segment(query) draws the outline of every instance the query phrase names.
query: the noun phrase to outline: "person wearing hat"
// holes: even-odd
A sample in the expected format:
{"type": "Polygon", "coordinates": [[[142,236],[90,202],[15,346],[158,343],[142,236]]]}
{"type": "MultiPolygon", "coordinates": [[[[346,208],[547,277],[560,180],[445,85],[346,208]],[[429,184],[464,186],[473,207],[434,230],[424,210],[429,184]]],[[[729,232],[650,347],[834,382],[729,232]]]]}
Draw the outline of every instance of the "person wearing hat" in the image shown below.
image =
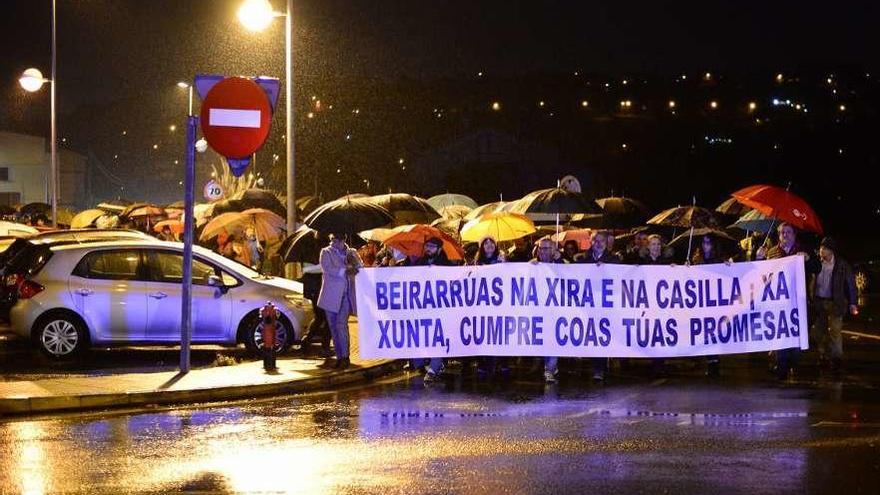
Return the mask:
{"type": "MultiPolygon", "coordinates": [[[[453,264],[448,258],[442,249],[443,243],[442,239],[435,237],[431,237],[425,241],[423,248],[423,254],[414,264],[414,266],[452,266],[453,264]]],[[[443,360],[439,357],[432,357],[429,362],[424,379],[426,385],[433,383],[436,379],[443,371],[443,360]]],[[[416,360],[417,366],[419,360],[416,360]]]]}
{"type": "Polygon", "coordinates": [[[847,313],[854,315],[858,315],[857,296],[854,274],[850,264],[838,255],[835,241],[829,237],[824,237],[820,243],[818,263],[822,266],[816,266],[812,290],[815,313],[812,329],[813,338],[819,341],[818,349],[821,364],[830,363],[832,372],[839,372],[842,364],[843,352],[841,331],[844,317],[847,313]]]}

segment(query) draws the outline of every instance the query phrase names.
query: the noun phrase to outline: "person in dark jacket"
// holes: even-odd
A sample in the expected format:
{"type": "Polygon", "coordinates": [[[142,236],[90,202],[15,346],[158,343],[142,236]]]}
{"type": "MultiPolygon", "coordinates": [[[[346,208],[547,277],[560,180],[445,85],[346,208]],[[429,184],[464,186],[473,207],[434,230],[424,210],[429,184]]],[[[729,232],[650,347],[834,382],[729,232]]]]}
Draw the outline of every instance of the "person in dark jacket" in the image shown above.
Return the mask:
{"type": "MultiPolygon", "coordinates": [[[[505,255],[498,247],[497,243],[494,238],[488,236],[480,240],[477,252],[472,263],[474,266],[491,265],[505,262],[505,255]]],[[[502,375],[509,375],[509,369],[507,357],[485,356],[480,356],[478,359],[477,372],[479,377],[487,377],[495,372],[496,367],[500,368],[502,375]]]]}
{"type": "Polygon", "coordinates": [[[611,263],[620,263],[620,259],[609,250],[607,242],[609,234],[605,231],[595,231],[591,237],[591,245],[589,250],[575,257],[575,263],[590,263],[594,264],[611,263]]]}
{"type": "MultiPolygon", "coordinates": [[[[448,258],[442,249],[443,243],[442,239],[435,237],[431,237],[425,241],[423,254],[414,264],[414,266],[452,266],[453,264],[448,258]]],[[[424,381],[426,385],[433,383],[436,379],[443,371],[443,362],[442,358],[436,357],[430,358],[424,381]]]]}
{"type": "MultiPolygon", "coordinates": [[[[644,256],[640,260],[638,264],[643,265],[668,265],[673,264],[672,259],[664,255],[666,251],[662,237],[657,234],[651,234],[647,240],[647,250],[644,256]]],[[[666,374],[665,358],[651,358],[652,368],[652,374],[656,376],[662,376],[666,374]]]]}
{"type": "MultiPolygon", "coordinates": [[[[586,263],[600,265],[604,263],[618,264],[621,260],[607,249],[608,232],[604,231],[595,231],[591,237],[591,244],[590,249],[576,258],[574,263],[586,263]]],[[[603,381],[608,368],[608,358],[591,358],[592,378],[596,381],[603,381]]]]}
{"type": "Polygon", "coordinates": [[[812,329],[813,336],[819,343],[818,349],[821,363],[827,363],[829,353],[832,372],[839,372],[842,364],[843,350],[841,333],[844,316],[848,313],[852,315],[858,314],[857,297],[854,275],[850,264],[836,253],[837,247],[834,240],[828,236],[821,240],[812,291],[815,313],[812,329]]]}
{"type": "MultiPolygon", "coordinates": [[[[723,263],[730,263],[730,261],[725,259],[720,251],[716,241],[712,236],[706,235],[701,238],[700,245],[692,257],[691,262],[692,265],[699,265],[723,263]]],[[[707,376],[715,378],[720,376],[720,355],[706,355],[707,369],[707,376]]]]}
{"type": "MultiPolygon", "coordinates": [[[[778,224],[777,231],[779,240],[777,244],[768,249],[762,245],[756,252],[755,260],[776,259],[789,256],[802,256],[806,264],[810,257],[802,249],[797,240],[797,231],[794,226],[785,222],[778,224]]],[[[778,379],[782,380],[795,375],[800,353],[800,348],[790,348],[776,351],[776,363],[774,369],[778,379]]]]}
{"type": "MultiPolygon", "coordinates": [[[[544,236],[537,241],[535,247],[536,256],[528,262],[535,264],[543,263],[564,264],[566,263],[559,252],[557,243],[549,236],[544,236]]],[[[558,371],[558,357],[554,356],[548,356],[544,358],[544,377],[546,383],[555,383],[558,371]]]]}

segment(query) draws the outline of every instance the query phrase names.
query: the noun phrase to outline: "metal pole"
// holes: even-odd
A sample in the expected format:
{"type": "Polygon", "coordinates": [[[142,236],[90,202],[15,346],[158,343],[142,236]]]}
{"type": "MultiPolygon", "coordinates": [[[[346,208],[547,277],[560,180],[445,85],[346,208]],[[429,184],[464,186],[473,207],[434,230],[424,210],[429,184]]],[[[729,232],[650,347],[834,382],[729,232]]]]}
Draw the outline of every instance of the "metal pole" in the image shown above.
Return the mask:
{"type": "Polygon", "coordinates": [[[293,75],[292,44],[292,0],[287,0],[287,7],[285,19],[285,26],[286,88],[285,92],[286,104],[286,155],[287,165],[286,169],[287,181],[287,232],[291,233],[295,230],[296,212],[294,142],[293,128],[294,114],[292,96],[293,75]]]}
{"type": "Polygon", "coordinates": [[[56,87],[57,83],[56,64],[56,0],[52,0],[52,38],[51,61],[50,102],[50,137],[51,141],[50,148],[50,178],[52,221],[52,226],[57,228],[57,202],[58,186],[57,182],[58,174],[57,149],[56,101],[56,87]]]}
{"type": "Polygon", "coordinates": [[[189,84],[188,87],[188,116],[192,116],[193,114],[193,84],[189,84]]]}
{"type": "Polygon", "coordinates": [[[186,158],[184,188],[184,238],[181,317],[181,342],[180,373],[187,373],[190,368],[190,344],[192,333],[191,307],[192,303],[192,278],[194,202],[195,156],[195,143],[198,124],[198,118],[190,114],[187,118],[186,151],[186,158]]]}

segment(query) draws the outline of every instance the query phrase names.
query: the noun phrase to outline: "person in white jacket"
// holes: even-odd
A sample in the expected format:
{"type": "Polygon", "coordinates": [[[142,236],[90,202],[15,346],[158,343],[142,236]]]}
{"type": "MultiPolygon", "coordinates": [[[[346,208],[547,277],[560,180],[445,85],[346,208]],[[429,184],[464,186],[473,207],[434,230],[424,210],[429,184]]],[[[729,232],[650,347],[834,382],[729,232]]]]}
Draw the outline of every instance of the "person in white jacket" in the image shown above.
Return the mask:
{"type": "Polygon", "coordinates": [[[320,263],[323,274],[321,291],[318,300],[318,306],[325,311],[333,342],[337,360],[335,367],[342,369],[346,368],[350,365],[348,319],[350,314],[356,314],[356,305],[354,277],[363,265],[356,251],[346,245],[342,236],[335,234],[329,234],[330,245],[322,249],[320,256],[320,263]]]}

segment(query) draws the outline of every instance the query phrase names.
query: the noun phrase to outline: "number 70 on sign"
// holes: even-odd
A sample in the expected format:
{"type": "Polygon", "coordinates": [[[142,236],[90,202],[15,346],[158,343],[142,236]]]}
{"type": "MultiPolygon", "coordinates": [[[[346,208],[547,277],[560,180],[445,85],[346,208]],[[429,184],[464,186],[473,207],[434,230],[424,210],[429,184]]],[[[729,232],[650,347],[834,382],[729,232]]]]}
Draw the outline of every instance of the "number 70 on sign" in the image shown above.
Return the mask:
{"type": "Polygon", "coordinates": [[[210,202],[219,200],[224,197],[224,190],[221,184],[220,184],[213,179],[210,179],[205,185],[203,190],[204,198],[210,202]]]}

